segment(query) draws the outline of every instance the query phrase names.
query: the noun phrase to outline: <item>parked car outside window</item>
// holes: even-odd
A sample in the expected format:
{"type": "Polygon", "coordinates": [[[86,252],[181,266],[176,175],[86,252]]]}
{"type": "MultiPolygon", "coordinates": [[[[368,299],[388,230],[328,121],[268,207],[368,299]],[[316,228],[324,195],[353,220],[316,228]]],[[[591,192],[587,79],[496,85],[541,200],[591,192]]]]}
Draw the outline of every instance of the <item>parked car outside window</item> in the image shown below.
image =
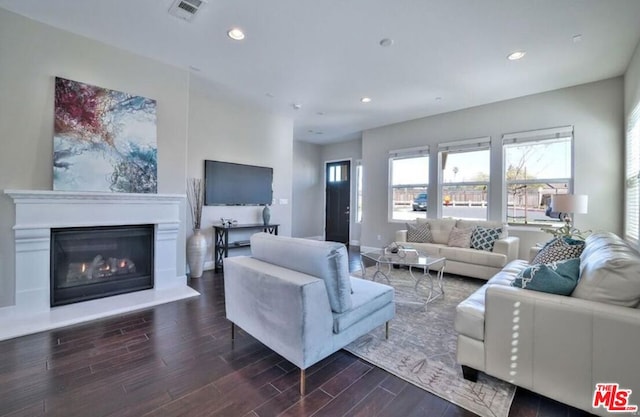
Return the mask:
{"type": "Polygon", "coordinates": [[[417,195],[412,204],[413,211],[427,211],[427,194],[425,193],[421,193],[417,195]]]}

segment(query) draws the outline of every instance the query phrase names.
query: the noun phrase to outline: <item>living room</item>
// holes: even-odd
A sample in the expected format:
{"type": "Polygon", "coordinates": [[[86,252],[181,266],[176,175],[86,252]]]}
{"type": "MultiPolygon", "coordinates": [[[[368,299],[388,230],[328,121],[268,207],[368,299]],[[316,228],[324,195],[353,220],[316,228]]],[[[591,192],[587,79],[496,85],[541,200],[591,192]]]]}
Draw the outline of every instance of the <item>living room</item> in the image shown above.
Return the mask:
{"type": "MultiPolygon", "coordinates": [[[[54,80],[57,76],[153,98],[158,101],[158,193],[184,195],[187,178],[203,176],[203,160],[210,159],[274,167],[272,220],[280,224],[280,235],[299,237],[324,236],[324,165],[326,161],[351,160],[354,175],[359,160],[365,173],[362,189],[362,222],[357,222],[353,211],[350,234],[350,243],[366,248],[379,248],[393,241],[395,232],[404,227],[404,221],[389,220],[389,151],[429,146],[433,150],[444,143],[482,137],[491,137],[491,191],[488,197],[488,220],[503,220],[504,213],[502,140],[504,135],[569,125],[573,127],[574,149],[573,192],[590,196],[588,213],[575,216],[576,227],[625,234],[625,181],[624,160],[627,123],[640,101],[640,36],[628,51],[628,67],[606,78],[583,83],[564,83],[553,89],[466,108],[365,129],[341,142],[321,144],[296,139],[296,109],[278,113],[243,100],[225,86],[212,83],[194,69],[171,65],[75,34],[0,8],[0,91],[0,124],[3,134],[0,162],[0,189],[5,190],[52,190],[52,153],[54,80]]],[[[0,196],[0,307],[11,307],[16,300],[14,229],[15,221],[15,202],[5,194],[0,196]]],[[[261,207],[205,207],[202,229],[208,229],[222,217],[250,224],[261,220],[261,207]]],[[[529,248],[550,238],[537,228],[516,227],[509,233],[520,238],[520,258],[527,259],[529,248]]],[[[181,201],[177,248],[185,248],[191,229],[186,201],[181,201]]],[[[431,152],[429,195],[437,196],[437,152],[431,152]]],[[[187,276],[185,250],[176,251],[176,275],[187,276]]],[[[441,208],[434,197],[426,215],[430,217],[441,208]]],[[[211,267],[211,251],[206,259],[211,267]]]]}

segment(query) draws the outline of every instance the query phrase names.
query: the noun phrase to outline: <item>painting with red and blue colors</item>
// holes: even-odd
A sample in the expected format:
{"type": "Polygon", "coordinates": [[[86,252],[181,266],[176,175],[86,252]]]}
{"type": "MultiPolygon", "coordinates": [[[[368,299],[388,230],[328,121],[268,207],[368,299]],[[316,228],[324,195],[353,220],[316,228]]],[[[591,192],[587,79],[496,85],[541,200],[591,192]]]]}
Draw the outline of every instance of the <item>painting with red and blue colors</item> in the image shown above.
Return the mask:
{"type": "Polygon", "coordinates": [[[146,98],[62,78],[55,77],[55,99],[53,165],[53,189],[61,191],[85,191],[139,193],[157,193],[157,148],[156,101],[146,98]]]}

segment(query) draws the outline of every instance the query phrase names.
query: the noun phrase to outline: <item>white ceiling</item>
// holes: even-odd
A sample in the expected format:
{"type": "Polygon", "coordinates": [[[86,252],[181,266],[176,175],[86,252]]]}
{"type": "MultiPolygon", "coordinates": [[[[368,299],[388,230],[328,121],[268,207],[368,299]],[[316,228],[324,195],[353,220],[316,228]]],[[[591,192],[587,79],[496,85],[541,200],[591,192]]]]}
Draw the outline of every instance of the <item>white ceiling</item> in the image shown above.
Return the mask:
{"type": "Polygon", "coordinates": [[[172,0],[0,0],[0,6],[39,21],[192,71],[217,88],[221,87],[242,99],[293,118],[296,139],[317,143],[326,143],[359,137],[362,130],[407,120],[612,77],[623,74],[640,39],[640,0],[248,0],[209,0],[190,24],[168,14],[172,0]],[[231,41],[225,31],[234,26],[242,27],[247,37],[243,42],[231,41]],[[509,62],[505,56],[516,50],[526,50],[526,56],[520,61],[509,62]],[[392,38],[395,44],[385,48],[378,45],[382,38],[392,38]],[[367,104],[359,102],[364,95],[374,100],[367,104]],[[583,36],[579,43],[571,39],[578,34],[583,36]],[[291,107],[298,102],[302,107],[297,111],[291,107]]]}

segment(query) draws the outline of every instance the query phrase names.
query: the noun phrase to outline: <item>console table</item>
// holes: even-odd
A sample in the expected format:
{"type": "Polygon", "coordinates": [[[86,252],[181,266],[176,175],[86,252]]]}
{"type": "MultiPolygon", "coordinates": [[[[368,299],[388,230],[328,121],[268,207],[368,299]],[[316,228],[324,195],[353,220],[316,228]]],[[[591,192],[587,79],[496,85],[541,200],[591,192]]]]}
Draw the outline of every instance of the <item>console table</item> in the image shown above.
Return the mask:
{"type": "Polygon", "coordinates": [[[216,271],[222,270],[223,266],[223,259],[227,257],[230,249],[246,247],[250,246],[250,240],[243,240],[229,241],[229,236],[235,231],[248,231],[255,230],[277,235],[279,224],[272,224],[266,225],[257,223],[255,224],[242,224],[230,226],[214,225],[214,238],[215,242],[214,251],[214,267],[216,271]]]}

